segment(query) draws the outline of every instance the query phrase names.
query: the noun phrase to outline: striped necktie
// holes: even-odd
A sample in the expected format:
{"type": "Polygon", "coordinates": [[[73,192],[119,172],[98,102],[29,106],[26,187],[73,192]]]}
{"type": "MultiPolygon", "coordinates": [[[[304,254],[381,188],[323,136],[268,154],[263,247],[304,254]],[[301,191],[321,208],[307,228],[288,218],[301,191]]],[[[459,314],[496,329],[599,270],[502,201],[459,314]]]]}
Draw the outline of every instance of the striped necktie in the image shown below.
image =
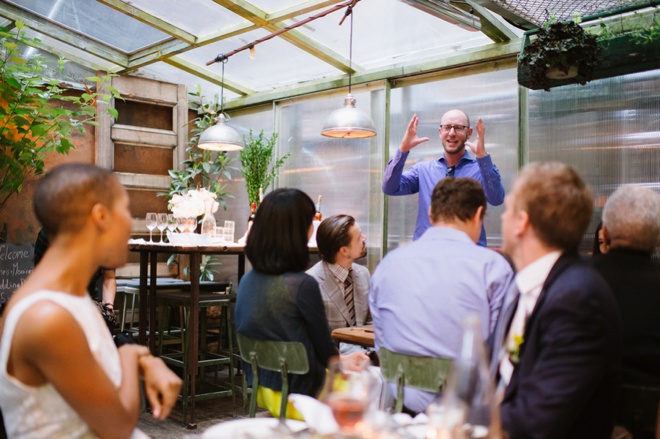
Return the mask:
{"type": "Polygon", "coordinates": [[[356,319],[354,301],[353,287],[353,283],[352,278],[350,270],[344,282],[344,299],[347,306],[348,311],[350,318],[350,326],[356,326],[356,319]]]}

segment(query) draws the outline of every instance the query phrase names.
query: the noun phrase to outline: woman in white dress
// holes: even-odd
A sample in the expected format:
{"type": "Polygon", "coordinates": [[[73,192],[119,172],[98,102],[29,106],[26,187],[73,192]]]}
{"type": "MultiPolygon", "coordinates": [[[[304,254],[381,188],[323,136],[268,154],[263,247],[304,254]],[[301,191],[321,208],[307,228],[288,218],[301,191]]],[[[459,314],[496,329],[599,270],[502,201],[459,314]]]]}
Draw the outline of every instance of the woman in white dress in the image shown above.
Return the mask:
{"type": "Polygon", "coordinates": [[[41,262],[7,303],[0,325],[0,402],[9,438],[119,438],[138,437],[137,425],[140,405],[139,378],[144,378],[146,393],[154,418],[163,419],[168,416],[179,395],[181,380],[159,359],[151,356],[147,347],[133,344],[116,348],[98,311],[86,292],[87,281],[99,267],[116,268],[126,263],[128,256],[127,242],[131,232],[131,217],[127,193],[117,179],[108,171],[87,164],[67,164],[56,167],[39,182],[35,191],[34,206],[37,217],[53,240],[41,262]]]}

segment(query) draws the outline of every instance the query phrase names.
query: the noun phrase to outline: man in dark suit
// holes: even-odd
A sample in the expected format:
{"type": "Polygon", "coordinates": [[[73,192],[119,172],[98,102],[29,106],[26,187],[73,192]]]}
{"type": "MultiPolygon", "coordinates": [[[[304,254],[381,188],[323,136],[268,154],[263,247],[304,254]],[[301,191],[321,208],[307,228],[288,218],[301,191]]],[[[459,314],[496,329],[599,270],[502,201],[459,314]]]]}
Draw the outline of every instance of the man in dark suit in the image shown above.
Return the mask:
{"type": "Polygon", "coordinates": [[[588,262],[580,259],[576,250],[589,223],[593,208],[593,193],[574,169],[560,163],[532,163],[524,169],[514,184],[512,192],[505,198],[505,210],[502,216],[503,251],[510,256],[518,271],[515,280],[516,288],[508,294],[494,332],[490,338],[491,356],[491,373],[496,380],[501,401],[500,410],[503,430],[513,439],[520,438],[609,438],[613,427],[613,409],[617,384],[617,368],[619,356],[619,318],[615,302],[609,287],[588,262]]]}
{"type": "Polygon", "coordinates": [[[609,247],[608,253],[594,256],[594,265],[610,286],[620,309],[622,328],[622,382],[626,384],[645,385],[660,387],[660,326],[657,321],[660,308],[660,263],[651,259],[651,255],[660,243],[660,196],[651,189],[638,186],[622,186],[613,193],[608,200],[603,211],[603,235],[605,242],[609,247]]]}

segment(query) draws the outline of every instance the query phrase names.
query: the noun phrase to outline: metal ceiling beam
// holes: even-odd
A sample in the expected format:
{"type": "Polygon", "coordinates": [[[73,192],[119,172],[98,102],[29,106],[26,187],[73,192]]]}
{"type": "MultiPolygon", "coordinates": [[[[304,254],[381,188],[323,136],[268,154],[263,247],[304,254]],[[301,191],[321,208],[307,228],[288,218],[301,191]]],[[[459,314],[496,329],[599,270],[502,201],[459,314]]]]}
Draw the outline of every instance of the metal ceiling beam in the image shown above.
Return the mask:
{"type": "MultiPolygon", "coordinates": [[[[382,69],[377,69],[354,75],[351,80],[353,86],[389,79],[394,79],[426,74],[500,60],[514,62],[523,41],[518,38],[507,43],[498,43],[472,50],[459,54],[437,59],[423,63],[412,62],[382,69]]],[[[327,78],[307,82],[303,84],[296,84],[283,87],[273,90],[231,100],[225,103],[225,110],[236,109],[309,94],[328,91],[348,86],[348,78],[343,76],[335,79],[327,78]]]]}
{"type": "Polygon", "coordinates": [[[490,0],[472,0],[477,4],[486,8],[498,14],[519,28],[526,30],[536,29],[540,26],[529,17],[518,15],[509,9],[503,7],[497,2],[490,0]]]}
{"type": "MultiPolygon", "coordinates": [[[[322,45],[300,32],[295,30],[291,30],[280,35],[281,38],[308,53],[342,71],[347,73],[351,70],[349,66],[350,63],[348,59],[330,49],[326,46],[322,45]]],[[[273,32],[283,29],[286,25],[282,22],[274,23],[269,20],[268,14],[259,8],[243,0],[212,0],[217,4],[252,22],[268,31],[273,32]]],[[[354,65],[352,70],[362,70],[354,65]]]]}
{"type": "Polygon", "coordinates": [[[210,70],[176,56],[172,56],[163,60],[165,62],[177,68],[185,71],[205,80],[224,87],[226,89],[243,96],[254,94],[254,90],[245,87],[224,77],[224,84],[221,76],[210,70]]]}
{"type": "Polygon", "coordinates": [[[503,42],[518,38],[517,35],[508,28],[502,23],[489,11],[473,0],[464,0],[455,6],[460,8],[465,7],[465,9],[471,8],[478,17],[480,17],[481,25],[481,31],[488,37],[495,42],[503,42]]]}
{"type": "Polygon", "coordinates": [[[194,35],[187,32],[157,17],[120,0],[96,0],[96,1],[114,9],[152,27],[157,29],[189,44],[194,44],[197,39],[194,35]]]}
{"type": "Polygon", "coordinates": [[[129,65],[127,70],[131,70],[160,61],[172,56],[186,52],[190,50],[247,32],[259,28],[254,23],[242,23],[241,24],[233,25],[226,28],[200,37],[195,45],[190,45],[182,41],[171,39],[153,46],[150,46],[132,54],[129,58],[129,65]]]}
{"type": "Polygon", "coordinates": [[[422,11],[430,14],[436,17],[469,30],[481,31],[481,23],[475,20],[474,16],[454,7],[446,1],[422,0],[400,0],[405,3],[422,11]]]}
{"type": "Polygon", "coordinates": [[[44,18],[27,10],[5,2],[0,2],[0,15],[12,20],[22,22],[28,27],[35,31],[48,36],[56,40],[67,44],[72,47],[88,52],[100,58],[124,67],[128,65],[128,56],[120,51],[80,33],[75,30],[44,18]]]}

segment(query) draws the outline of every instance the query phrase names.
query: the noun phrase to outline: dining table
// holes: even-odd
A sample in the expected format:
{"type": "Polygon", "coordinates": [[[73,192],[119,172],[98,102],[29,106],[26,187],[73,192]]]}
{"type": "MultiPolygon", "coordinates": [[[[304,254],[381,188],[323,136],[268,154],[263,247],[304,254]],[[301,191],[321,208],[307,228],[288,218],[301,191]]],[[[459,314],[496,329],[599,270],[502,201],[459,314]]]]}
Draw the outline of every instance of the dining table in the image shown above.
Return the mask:
{"type": "Polygon", "coordinates": [[[331,332],[331,336],[337,345],[341,342],[360,345],[367,348],[374,347],[374,332],[373,325],[365,325],[363,326],[355,326],[339,328],[335,329],[331,332]]]}
{"type": "Polygon", "coordinates": [[[188,327],[191,331],[187,362],[188,360],[191,387],[189,393],[192,397],[190,403],[190,423],[194,426],[195,414],[195,384],[198,371],[199,339],[199,328],[200,266],[202,255],[235,255],[238,259],[238,282],[242,277],[245,271],[245,259],[244,246],[239,244],[231,243],[200,245],[178,245],[166,243],[153,243],[142,240],[130,240],[128,246],[130,251],[140,253],[140,271],[139,294],[140,304],[148,304],[148,308],[144,306],[139,307],[138,339],[139,343],[148,345],[152,353],[156,354],[155,344],[157,338],[156,334],[157,306],[156,302],[158,253],[173,254],[184,254],[189,256],[190,262],[190,295],[191,301],[188,327]],[[149,337],[147,341],[147,328],[149,337]]]}

